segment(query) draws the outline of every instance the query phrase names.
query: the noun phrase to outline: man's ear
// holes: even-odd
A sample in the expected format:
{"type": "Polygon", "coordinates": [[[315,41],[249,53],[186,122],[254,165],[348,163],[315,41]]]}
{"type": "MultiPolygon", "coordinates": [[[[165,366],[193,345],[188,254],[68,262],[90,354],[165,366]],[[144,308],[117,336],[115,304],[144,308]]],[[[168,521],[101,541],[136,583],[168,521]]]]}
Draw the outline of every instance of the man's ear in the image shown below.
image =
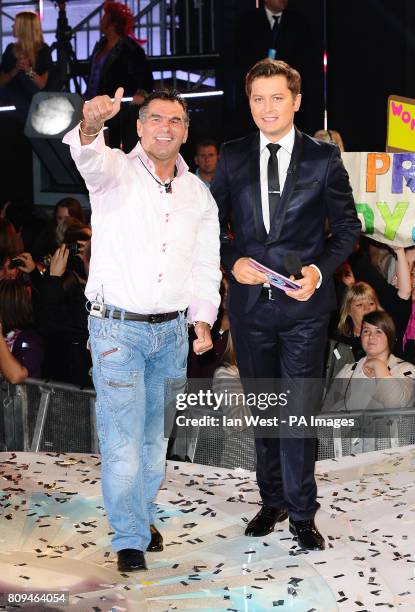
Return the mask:
{"type": "Polygon", "coordinates": [[[142,135],[143,127],[143,126],[140,120],[141,119],[137,119],[136,127],[137,129],[137,133],[141,140],[142,135]]]}
{"type": "Polygon", "coordinates": [[[302,98],[302,94],[297,94],[294,101],[294,110],[296,113],[299,109],[301,105],[302,98]]]}

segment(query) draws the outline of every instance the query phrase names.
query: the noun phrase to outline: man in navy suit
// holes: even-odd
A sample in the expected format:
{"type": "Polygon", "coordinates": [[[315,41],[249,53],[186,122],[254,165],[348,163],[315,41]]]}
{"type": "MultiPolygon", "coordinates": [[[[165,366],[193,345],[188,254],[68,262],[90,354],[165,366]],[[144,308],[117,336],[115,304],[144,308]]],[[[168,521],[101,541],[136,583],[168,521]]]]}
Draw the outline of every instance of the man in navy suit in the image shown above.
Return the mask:
{"type": "MultiPolygon", "coordinates": [[[[316,140],[298,131],[294,125],[294,117],[301,104],[301,78],[298,72],[282,61],[266,59],[257,63],[246,76],[246,89],[252,116],[260,132],[223,144],[212,190],[219,207],[222,226],[222,263],[229,276],[229,308],[232,334],[241,377],[248,379],[270,378],[297,379],[321,378],[329,312],[337,308],[332,274],[347,257],[358,239],[360,229],[350,185],[337,146],[316,140]],[[249,257],[287,276],[284,260],[288,252],[297,253],[302,263],[300,289],[286,292],[265,286],[267,278],[249,265],[249,257]],[[231,241],[227,230],[230,222],[233,236],[231,241]],[[325,230],[327,219],[329,224],[329,237],[325,230]]],[[[314,474],[315,439],[306,437],[284,438],[256,438],[257,480],[262,500],[262,508],[246,527],[245,535],[262,536],[273,531],[275,524],[290,517],[289,529],[303,548],[318,550],[324,548],[324,539],[314,524],[317,491],[314,474]]]]}

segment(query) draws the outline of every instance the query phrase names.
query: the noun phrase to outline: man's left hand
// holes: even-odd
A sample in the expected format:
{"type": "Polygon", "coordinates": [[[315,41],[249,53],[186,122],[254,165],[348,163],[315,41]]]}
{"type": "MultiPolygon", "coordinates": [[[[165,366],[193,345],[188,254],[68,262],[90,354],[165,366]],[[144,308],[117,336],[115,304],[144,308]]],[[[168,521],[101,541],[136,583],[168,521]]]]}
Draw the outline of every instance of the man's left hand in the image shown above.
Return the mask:
{"type": "Polygon", "coordinates": [[[299,301],[308,301],[314,293],[320,278],[318,271],[313,267],[309,266],[305,266],[300,269],[303,276],[303,279],[295,280],[293,275],[290,279],[301,285],[301,289],[296,290],[286,291],[287,295],[299,301]]]}
{"type": "Polygon", "coordinates": [[[197,322],[194,328],[197,338],[193,342],[193,349],[196,355],[200,355],[211,349],[213,346],[209,325],[204,322],[197,322]]]}

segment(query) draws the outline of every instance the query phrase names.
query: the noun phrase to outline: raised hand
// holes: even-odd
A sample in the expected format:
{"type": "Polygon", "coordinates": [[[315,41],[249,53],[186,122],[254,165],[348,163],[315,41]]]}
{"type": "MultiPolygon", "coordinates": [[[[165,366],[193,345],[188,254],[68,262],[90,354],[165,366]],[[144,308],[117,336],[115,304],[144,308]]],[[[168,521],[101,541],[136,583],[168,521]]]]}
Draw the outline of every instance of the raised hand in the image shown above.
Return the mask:
{"type": "Polygon", "coordinates": [[[93,97],[92,100],[85,102],[83,109],[83,115],[81,136],[96,135],[102,127],[105,122],[113,117],[119,112],[122,98],[125,90],[120,86],[115,92],[114,101],[107,95],[93,97]]]}

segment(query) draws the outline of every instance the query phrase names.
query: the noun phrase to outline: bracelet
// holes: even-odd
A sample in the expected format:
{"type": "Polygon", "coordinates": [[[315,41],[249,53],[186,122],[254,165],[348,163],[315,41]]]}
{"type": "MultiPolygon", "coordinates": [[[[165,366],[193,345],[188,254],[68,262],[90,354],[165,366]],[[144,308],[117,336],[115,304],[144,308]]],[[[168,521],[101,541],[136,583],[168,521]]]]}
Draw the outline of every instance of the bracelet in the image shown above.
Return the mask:
{"type": "Polygon", "coordinates": [[[82,129],[81,124],[85,121],[82,119],[79,124],[79,130],[81,133],[83,135],[87,137],[94,137],[100,134],[104,126],[104,125],[101,126],[98,132],[91,134],[85,133],[82,129]]]}

